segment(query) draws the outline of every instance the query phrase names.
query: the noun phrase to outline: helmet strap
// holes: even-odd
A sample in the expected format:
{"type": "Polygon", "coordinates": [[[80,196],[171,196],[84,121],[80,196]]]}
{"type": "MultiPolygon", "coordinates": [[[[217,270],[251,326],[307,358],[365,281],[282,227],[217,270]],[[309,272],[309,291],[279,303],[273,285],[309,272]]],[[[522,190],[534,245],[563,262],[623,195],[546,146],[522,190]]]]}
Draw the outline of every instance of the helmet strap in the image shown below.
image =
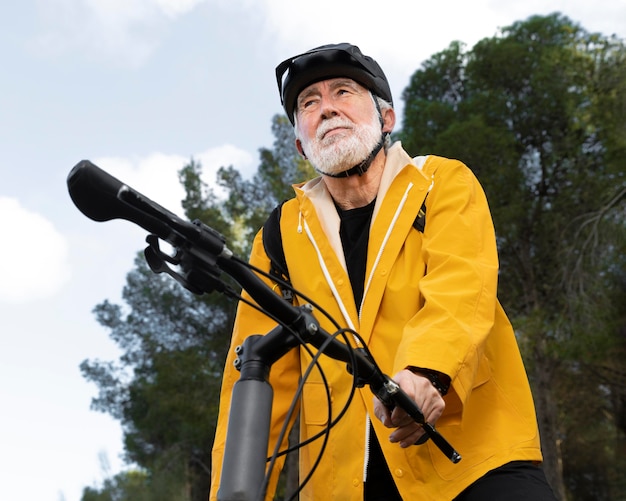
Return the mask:
{"type": "Polygon", "coordinates": [[[336,174],[332,174],[321,172],[324,175],[329,177],[338,178],[349,177],[353,175],[357,175],[362,176],[368,170],[372,163],[374,159],[384,146],[387,133],[383,133],[380,140],[373,149],[370,153],[362,162],[347,170],[336,174]]]}

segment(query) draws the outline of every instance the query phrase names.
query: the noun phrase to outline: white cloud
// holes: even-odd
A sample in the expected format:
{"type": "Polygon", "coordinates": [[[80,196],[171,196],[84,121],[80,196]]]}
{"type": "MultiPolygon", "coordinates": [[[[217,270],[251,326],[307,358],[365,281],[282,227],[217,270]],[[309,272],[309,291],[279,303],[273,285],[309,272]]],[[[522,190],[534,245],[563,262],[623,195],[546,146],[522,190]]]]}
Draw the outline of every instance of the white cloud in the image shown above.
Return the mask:
{"type": "Polygon", "coordinates": [[[230,144],[227,144],[219,147],[210,149],[197,155],[198,160],[201,162],[204,168],[204,181],[214,186],[215,176],[218,168],[223,166],[227,167],[233,165],[245,178],[252,174],[256,169],[255,160],[249,152],[240,149],[230,144]]]}
{"type": "Polygon", "coordinates": [[[0,225],[4,234],[3,244],[0,248],[0,302],[11,303],[23,303],[52,295],[60,289],[69,279],[68,246],[65,239],[48,219],[21,206],[17,199],[4,197],[0,197],[0,225]]]}
{"type": "Polygon", "coordinates": [[[589,31],[599,31],[607,36],[617,32],[619,36],[626,37],[626,0],[601,0],[591,3],[585,0],[531,0],[527,2],[476,0],[469,2],[420,2],[413,0],[390,0],[385,5],[369,0],[319,0],[303,10],[302,3],[291,0],[262,0],[266,29],[277,37],[282,47],[289,47],[288,53],[280,54],[282,59],[322,44],[348,42],[358,45],[366,53],[381,62],[397,95],[400,87],[404,87],[410,75],[430,56],[445,49],[454,39],[463,42],[470,48],[479,40],[496,35],[498,29],[536,14],[545,15],[559,11],[589,31]]]}
{"type": "Polygon", "coordinates": [[[264,22],[263,39],[276,41],[278,46],[290,48],[288,56],[321,44],[349,41],[358,45],[366,52],[386,62],[385,69],[401,71],[403,79],[433,53],[445,49],[452,40],[459,40],[471,46],[482,38],[495,35],[497,29],[536,14],[561,12],[590,31],[599,31],[607,36],[615,33],[623,37],[626,24],[626,0],[600,0],[592,4],[584,0],[530,0],[524,3],[481,0],[470,2],[417,2],[413,0],[392,0],[384,6],[372,0],[318,0],[314,2],[283,0],[39,0],[39,13],[46,29],[37,42],[40,50],[55,52],[77,50],[96,53],[127,64],[139,65],[146,61],[165,36],[170,22],[190,13],[201,4],[209,4],[215,9],[237,11],[243,16],[264,22]]]}
{"type": "Polygon", "coordinates": [[[206,0],[155,0],[157,5],[161,11],[169,17],[174,18],[187,13],[194,9],[198,5],[204,2],[206,0]]]}
{"type": "MultiPolygon", "coordinates": [[[[161,153],[153,153],[145,157],[137,158],[127,158],[105,157],[93,160],[95,164],[122,182],[168,210],[182,217],[183,213],[181,202],[184,197],[184,191],[178,179],[178,171],[185,165],[189,163],[190,158],[179,155],[169,155],[161,153]]],[[[221,193],[215,182],[216,171],[221,167],[233,166],[246,177],[254,171],[254,160],[250,153],[230,145],[224,145],[219,147],[206,150],[192,156],[202,165],[202,180],[214,189],[215,193],[221,193]]]]}
{"type": "Polygon", "coordinates": [[[180,203],[184,196],[184,191],[177,179],[177,172],[190,160],[180,155],[168,155],[161,153],[153,153],[146,157],[136,158],[105,157],[94,159],[95,164],[124,183],[158,204],[181,216],[182,210],[180,203]]]}
{"type": "Polygon", "coordinates": [[[50,54],[78,51],[97,54],[118,63],[138,66],[145,62],[160,43],[167,30],[167,22],[188,13],[205,0],[38,0],[38,12],[44,26],[44,30],[37,39],[34,45],[38,51],[50,54]]]}
{"type": "Polygon", "coordinates": [[[360,45],[364,52],[375,54],[386,60],[400,60],[405,65],[414,66],[430,54],[433,46],[439,46],[443,49],[453,39],[460,35],[476,33],[475,38],[485,34],[485,26],[492,32],[495,17],[487,7],[488,0],[476,0],[472,2],[455,2],[454,11],[451,15],[449,2],[416,2],[412,0],[397,0],[389,2],[384,9],[380,3],[363,0],[348,0],[341,2],[334,0],[317,0],[314,8],[308,8],[305,15],[301,15],[302,5],[291,0],[264,0],[268,29],[274,31],[286,45],[305,50],[315,45],[330,43],[349,42],[360,45]]]}

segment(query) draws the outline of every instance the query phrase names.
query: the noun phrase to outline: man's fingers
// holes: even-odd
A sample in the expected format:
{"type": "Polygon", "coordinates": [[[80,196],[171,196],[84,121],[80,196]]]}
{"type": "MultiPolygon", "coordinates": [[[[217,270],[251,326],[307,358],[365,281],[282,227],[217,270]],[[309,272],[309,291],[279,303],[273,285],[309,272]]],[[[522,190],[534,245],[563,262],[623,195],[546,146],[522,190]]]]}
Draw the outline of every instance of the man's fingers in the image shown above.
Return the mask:
{"type": "Polygon", "coordinates": [[[422,427],[416,423],[410,425],[398,428],[391,433],[389,437],[390,442],[399,444],[402,448],[406,448],[421,440],[424,434],[424,431],[422,427]]]}
{"type": "Polygon", "coordinates": [[[386,427],[393,427],[391,420],[391,413],[387,408],[378,398],[374,397],[374,413],[375,417],[381,421],[386,427]]]}

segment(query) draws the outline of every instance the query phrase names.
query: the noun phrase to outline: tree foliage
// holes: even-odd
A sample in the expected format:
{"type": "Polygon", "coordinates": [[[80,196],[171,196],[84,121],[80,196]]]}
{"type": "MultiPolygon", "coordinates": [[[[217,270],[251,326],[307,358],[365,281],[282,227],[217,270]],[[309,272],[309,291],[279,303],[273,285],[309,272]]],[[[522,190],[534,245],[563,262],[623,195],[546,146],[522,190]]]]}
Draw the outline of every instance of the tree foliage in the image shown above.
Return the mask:
{"type": "Polygon", "coordinates": [[[611,480],[625,464],[613,461],[617,449],[609,444],[624,443],[624,428],[615,428],[615,423],[623,420],[623,389],[594,374],[606,365],[624,378],[623,349],[624,262],[626,173],[623,160],[626,135],[624,131],[626,49],[621,41],[587,32],[558,13],[544,17],[535,16],[504,29],[499,36],[481,41],[469,52],[458,41],[430,59],[413,76],[404,94],[406,105],[401,140],[412,153],[435,153],[460,159],[467,163],[481,180],[491,205],[497,232],[501,267],[499,293],[518,333],[535,392],[548,474],[561,499],[568,487],[581,500],[580,493],[587,490],[591,499],[611,499],[611,480]],[[574,448],[578,451],[597,449],[604,461],[591,468],[582,454],[565,454],[574,448]],[[594,433],[580,433],[593,420],[594,433]],[[613,404],[620,391],[622,404],[613,404]]]}
{"type": "Polygon", "coordinates": [[[195,298],[167,276],[154,276],[142,258],[137,258],[135,269],[129,273],[123,293],[126,309],[106,301],[95,308],[97,320],[108,329],[122,351],[119,362],[84,361],[81,365],[83,376],[99,385],[99,395],[92,401],[93,408],[110,414],[121,421],[124,431],[124,448],[128,461],[162,476],[175,478],[174,472],[184,472],[189,483],[190,499],[205,499],[210,471],[210,452],[214,435],[220,379],[232,313],[223,307],[195,298]]]}
{"type": "Polygon", "coordinates": [[[82,497],[82,501],[131,501],[145,499],[147,475],[143,472],[135,470],[121,473],[116,475],[112,478],[105,480],[102,489],[97,489],[89,487],[84,488],[82,497]]]}
{"type": "MultiPolygon", "coordinates": [[[[137,256],[134,268],[128,275],[122,294],[124,305],[113,304],[105,300],[94,309],[97,321],[106,328],[123,353],[118,361],[85,360],[81,365],[83,376],[97,385],[99,392],[91,406],[120,420],[124,433],[124,447],[127,461],[149,473],[140,479],[136,473],[121,474],[107,481],[101,490],[89,488],[84,491],[83,501],[139,499],[159,499],[204,501],[209,488],[212,449],[222,372],[236,305],[222,295],[194,296],[167,275],[155,275],[148,267],[143,256],[137,256]]],[[[218,183],[226,192],[225,198],[218,195],[202,181],[202,166],[193,159],[180,170],[179,177],[186,194],[182,205],[189,220],[201,220],[225,236],[232,251],[243,256],[249,252],[251,236],[258,230],[273,207],[288,196],[289,184],[302,180],[311,173],[310,168],[300,160],[295,149],[292,129],[286,118],[277,116],[272,124],[276,140],[274,150],[261,150],[261,165],[253,178],[246,181],[234,167],[222,167],[218,173],[218,183]]]]}
{"type": "Polygon", "coordinates": [[[229,193],[223,204],[224,209],[230,214],[235,215],[238,226],[241,230],[239,237],[241,246],[239,249],[242,255],[247,255],[250,249],[252,237],[265,221],[271,210],[279,203],[293,196],[292,184],[311,178],[314,173],[309,163],[302,159],[295,148],[293,129],[286,116],[276,116],[272,123],[272,131],[275,138],[273,150],[264,148],[260,149],[260,164],[252,179],[248,180],[242,178],[241,174],[233,167],[221,168],[218,173],[218,183],[229,193]]]}

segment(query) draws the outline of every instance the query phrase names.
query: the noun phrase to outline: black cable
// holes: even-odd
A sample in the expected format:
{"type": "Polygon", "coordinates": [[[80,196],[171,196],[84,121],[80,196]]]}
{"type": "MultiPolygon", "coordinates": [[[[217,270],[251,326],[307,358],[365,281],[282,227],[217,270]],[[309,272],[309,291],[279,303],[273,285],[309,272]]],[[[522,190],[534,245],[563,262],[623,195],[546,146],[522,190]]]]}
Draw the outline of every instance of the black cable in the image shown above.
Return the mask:
{"type": "MultiPolygon", "coordinates": [[[[289,420],[303,391],[304,385],[314,367],[317,367],[323,380],[326,393],[326,397],[328,413],[327,423],[332,423],[332,405],[329,385],[325,375],[318,362],[322,352],[318,350],[318,352],[314,355],[312,360],[303,374],[291,404],[277,441],[274,452],[270,459],[270,463],[260,493],[265,493],[270,476],[278,456],[280,445],[285,437],[289,420]]],[[[314,471],[322,456],[327,444],[330,433],[330,427],[327,426],[327,431],[324,435],[324,440],[317,458],[312,469],[314,471]]],[[[304,482],[299,485],[296,494],[301,490],[308,480],[309,476],[304,482]]],[[[326,342],[330,342],[333,338],[329,338],[326,342]]]]}
{"type": "MultiPolygon", "coordinates": [[[[269,312],[258,306],[257,304],[238,295],[241,301],[277,322],[291,333],[300,341],[300,345],[305,349],[312,359],[301,379],[296,392],[293,398],[277,440],[274,453],[268,459],[269,465],[262,485],[258,494],[262,499],[267,488],[271,474],[276,460],[281,456],[298,449],[312,441],[311,438],[304,443],[300,443],[283,451],[277,451],[283,441],[287,431],[289,422],[294,412],[306,380],[314,366],[318,369],[326,390],[328,413],[328,424],[325,429],[312,438],[317,439],[323,436],[324,442],[317,459],[313,467],[309,476],[314,472],[326,447],[330,430],[338,421],[339,419],[332,420],[332,407],[329,384],[324,372],[318,361],[323,352],[323,348],[335,338],[330,336],[322,345],[322,350],[314,354],[308,346],[292,328],[281,321],[269,312]]],[[[352,398],[354,392],[351,392],[350,396],[340,415],[344,415],[352,398]]],[[[301,483],[296,491],[298,494],[306,481],[301,483]]]]}
{"type": "Polygon", "coordinates": [[[304,301],[310,304],[332,323],[337,330],[342,330],[342,328],[339,324],[328,312],[312,299],[301,293],[296,289],[290,283],[272,275],[268,272],[261,269],[237,257],[234,256],[230,259],[234,259],[258,274],[270,280],[274,281],[280,285],[290,290],[294,295],[304,299],[304,301]]]}
{"type": "Polygon", "coordinates": [[[358,374],[358,366],[354,352],[354,348],[349,341],[347,334],[352,334],[364,348],[365,352],[371,357],[363,339],[356,331],[346,328],[341,328],[336,320],[323,308],[312,299],[301,293],[290,284],[253,265],[246,261],[233,257],[241,264],[260,275],[276,282],[292,291],[293,294],[310,304],[331,322],[337,330],[324,341],[315,355],[307,345],[293,329],[286,325],[269,312],[259,306],[254,302],[246,299],[239,295],[239,299],[248,305],[272,319],[292,333],[312,358],[311,362],[303,374],[286,416],[277,441],[275,451],[268,460],[270,464],[267,471],[262,488],[259,493],[262,497],[268,485],[271,472],[278,457],[282,456],[299,449],[323,437],[323,443],[315,461],[305,479],[300,482],[298,487],[289,499],[294,499],[310,479],[319,465],[329,439],[330,431],[344,416],[353,400],[357,388],[358,374]],[[290,419],[294,412],[307,379],[314,367],[317,367],[325,387],[328,407],[328,424],[322,431],[304,441],[282,451],[277,451],[285,437],[290,419]],[[332,406],[329,386],[323,370],[319,364],[319,359],[324,353],[324,349],[340,336],[342,337],[350,355],[350,362],[353,369],[351,390],[345,403],[335,419],[332,418],[332,406]]]}

